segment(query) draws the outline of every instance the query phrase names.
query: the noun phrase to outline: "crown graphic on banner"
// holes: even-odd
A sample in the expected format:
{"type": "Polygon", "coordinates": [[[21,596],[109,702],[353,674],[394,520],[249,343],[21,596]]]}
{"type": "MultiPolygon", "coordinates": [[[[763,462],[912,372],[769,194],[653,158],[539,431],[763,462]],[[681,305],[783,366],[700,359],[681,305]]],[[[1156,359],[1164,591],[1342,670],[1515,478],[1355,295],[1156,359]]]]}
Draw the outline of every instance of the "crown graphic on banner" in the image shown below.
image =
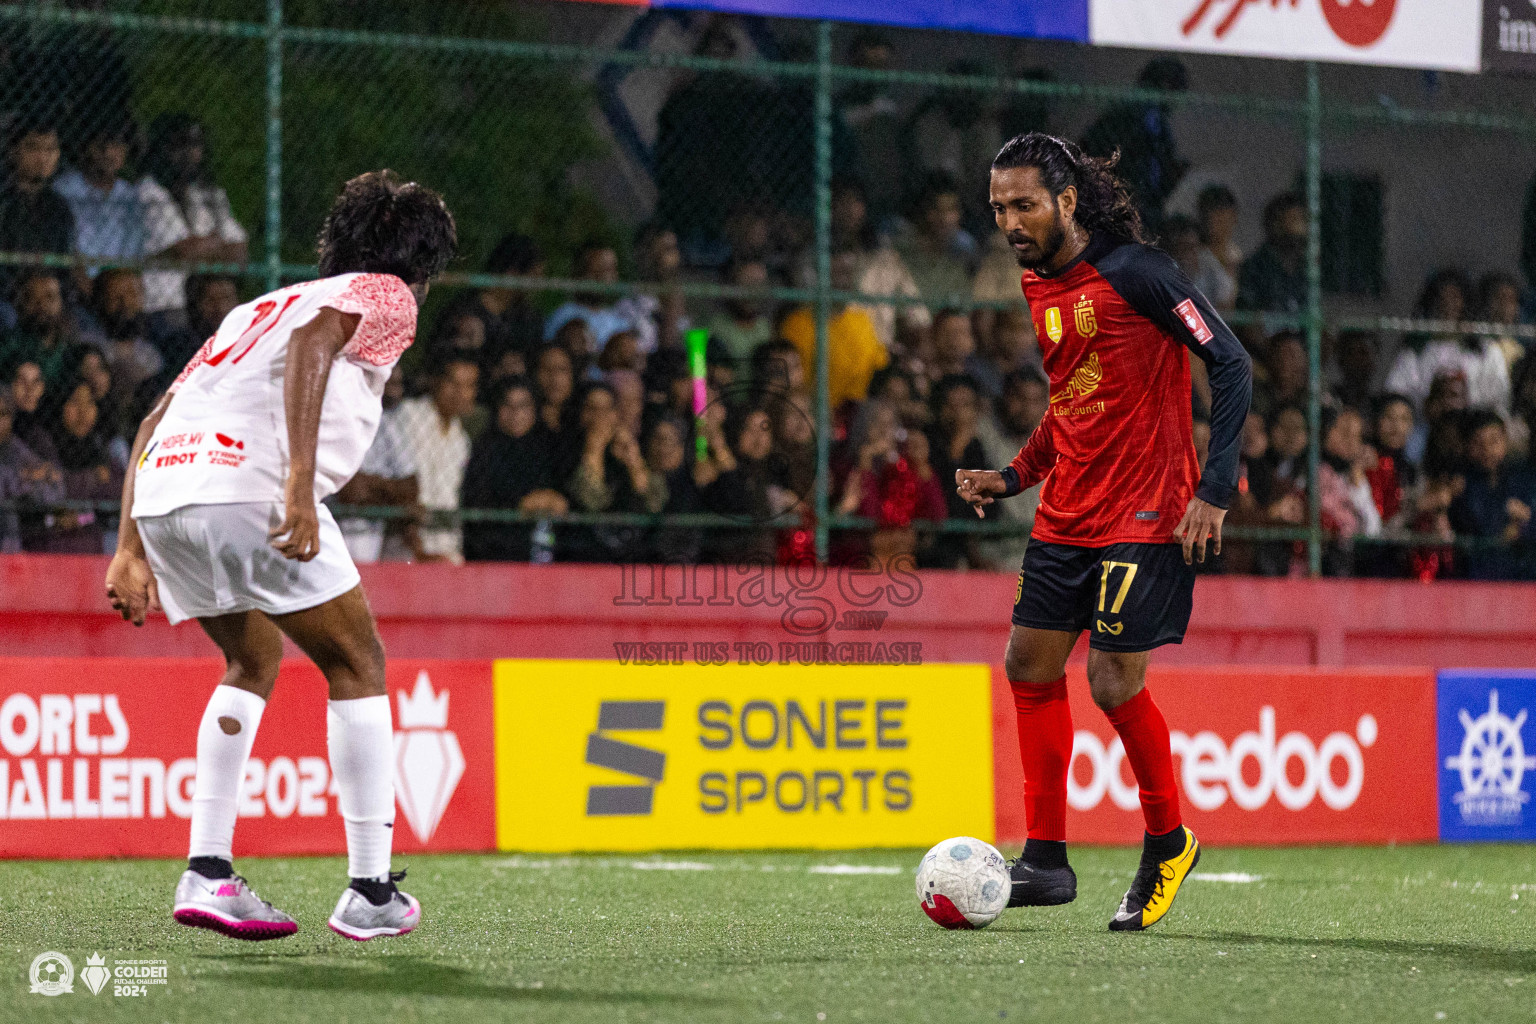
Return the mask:
{"type": "Polygon", "coordinates": [[[449,694],[446,690],[439,694],[434,693],[427,671],[422,669],[418,674],[414,688],[410,693],[397,692],[398,718],[398,727],[402,729],[419,728],[445,728],[447,724],[449,694]]]}

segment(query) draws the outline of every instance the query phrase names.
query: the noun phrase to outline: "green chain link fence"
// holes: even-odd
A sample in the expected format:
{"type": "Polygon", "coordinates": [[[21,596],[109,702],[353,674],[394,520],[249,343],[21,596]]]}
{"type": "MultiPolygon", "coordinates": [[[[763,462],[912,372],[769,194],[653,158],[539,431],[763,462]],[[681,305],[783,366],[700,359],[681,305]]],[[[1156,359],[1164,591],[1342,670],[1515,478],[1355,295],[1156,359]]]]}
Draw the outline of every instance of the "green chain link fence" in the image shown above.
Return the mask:
{"type": "MultiPolygon", "coordinates": [[[[1536,137],[1536,119],[1522,109],[1419,109],[1326,96],[1318,64],[1295,65],[1289,90],[1222,95],[1055,81],[1045,75],[993,76],[962,65],[949,74],[872,70],[835,60],[836,44],[858,30],[826,22],[795,26],[778,60],[747,59],[725,29],[690,56],[561,40],[600,32],[596,16],[489,1],[435,6],[407,0],[370,3],[125,0],[100,5],[38,4],[0,6],[0,104],[15,130],[30,117],[57,128],[65,166],[80,167],[108,140],[125,145],[124,175],[136,183],[200,126],[208,177],[228,195],[228,212],[212,211],[214,243],[168,250],[149,203],[137,252],[128,238],[132,207],[101,219],[108,227],[62,251],[5,243],[0,268],[13,288],[33,266],[65,271],[66,288],[92,289],[91,278],[118,268],[142,271],[150,310],[175,318],[162,304],[187,274],[234,276],[243,296],[312,274],[312,239],[339,184],[360,171],[385,165],[440,190],[456,212],[464,257],[440,283],[443,292],[492,287],[530,296],[540,311],[569,292],[609,297],[679,294],[695,313],[728,299],[809,307],[817,341],[814,379],[815,475],[804,518],[793,512],[757,525],[810,530],[816,555],[826,558],[837,531],[871,529],[874,522],[836,514],[827,346],[829,322],[844,303],[862,303],[899,322],[912,311],[944,307],[1001,314],[1025,308],[1015,289],[946,288],[941,275],[927,275],[922,294],[869,294],[836,277],[833,193],[855,144],[867,146],[866,200],[876,214],[897,213],[898,196],[882,183],[911,149],[878,158],[843,114],[878,93],[909,113],[963,120],[966,104],[993,103],[1001,136],[1034,128],[1063,129],[1064,115],[1151,102],[1220,119],[1258,119],[1271,126],[1275,162],[1295,164],[1308,215],[1307,302],[1291,315],[1233,313],[1232,323],[1303,332],[1309,372],[1306,523],[1290,528],[1231,527],[1230,538],[1253,543],[1305,544],[1310,571],[1321,572],[1326,545],[1317,487],[1325,331],[1448,330],[1452,325],[1368,316],[1324,316],[1324,146],[1357,132],[1389,131],[1442,141],[1459,133],[1490,134],[1528,147],[1536,137]],[[797,256],[772,284],[733,285],[702,274],[648,281],[644,258],[622,282],[581,279],[567,257],[586,239],[606,236],[622,253],[637,208],[654,209],[704,261],[760,231],[797,256]],[[620,181],[596,181],[623,139],[597,127],[616,95],[660,107],[647,158],[620,181]],[[539,275],[475,272],[509,230],[535,237],[549,257],[539,275]]],[[[715,515],[570,514],[566,525],[741,530],[741,522],[715,515]]],[[[962,216],[985,232],[984,151],[961,185],[962,216]]],[[[948,535],[996,537],[1027,533],[1028,523],[949,519],[937,528],[948,535]]],[[[432,522],[534,522],[546,517],[497,508],[437,512],[432,522]]],[[[112,514],[111,500],[101,496],[54,501],[56,512],[112,514]]],[[[349,515],[391,520],[407,517],[398,507],[351,507],[349,515]]],[[[1443,537],[1409,535],[1368,544],[1446,546],[1443,537]]],[[[429,304],[417,350],[425,350],[439,299],[429,304]]],[[[1531,341],[1536,328],[1499,326],[1499,333],[1531,341]]],[[[1469,550],[1489,543],[1463,537],[1453,543],[1469,550]]],[[[1459,332],[1489,331],[1489,325],[1461,323],[1459,332]]]]}

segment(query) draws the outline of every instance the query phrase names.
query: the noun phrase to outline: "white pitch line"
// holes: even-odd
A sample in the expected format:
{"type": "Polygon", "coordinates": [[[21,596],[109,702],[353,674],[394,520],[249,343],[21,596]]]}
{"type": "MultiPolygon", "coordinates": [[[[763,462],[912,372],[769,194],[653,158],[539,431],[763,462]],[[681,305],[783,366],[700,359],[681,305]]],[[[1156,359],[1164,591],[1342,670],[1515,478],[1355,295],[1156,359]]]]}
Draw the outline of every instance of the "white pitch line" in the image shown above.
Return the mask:
{"type": "Polygon", "coordinates": [[[1191,878],[1196,880],[1232,883],[1249,883],[1261,881],[1263,876],[1240,872],[1198,872],[1191,874],[1191,878]]]}
{"type": "Polygon", "coordinates": [[[681,861],[636,861],[629,864],[632,869],[646,871],[654,870],[661,871],[710,871],[715,869],[715,865],[703,862],[681,861]]]}

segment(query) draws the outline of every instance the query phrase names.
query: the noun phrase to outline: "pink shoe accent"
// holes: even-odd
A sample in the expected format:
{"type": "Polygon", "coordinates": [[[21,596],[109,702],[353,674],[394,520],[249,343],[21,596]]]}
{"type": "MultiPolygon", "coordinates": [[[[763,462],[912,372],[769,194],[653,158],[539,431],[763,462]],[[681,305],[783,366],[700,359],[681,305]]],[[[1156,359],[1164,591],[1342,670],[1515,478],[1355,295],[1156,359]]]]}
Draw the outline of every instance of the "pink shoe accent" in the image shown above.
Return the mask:
{"type": "Polygon", "coordinates": [[[181,908],[174,911],[173,916],[178,923],[188,926],[207,929],[234,939],[253,941],[261,941],[289,937],[298,931],[297,923],[287,922],[245,921],[227,920],[208,910],[197,908],[181,908]]]}
{"type": "Polygon", "coordinates": [[[239,886],[235,883],[224,883],[219,888],[215,895],[218,897],[233,897],[239,895],[239,886]]]}

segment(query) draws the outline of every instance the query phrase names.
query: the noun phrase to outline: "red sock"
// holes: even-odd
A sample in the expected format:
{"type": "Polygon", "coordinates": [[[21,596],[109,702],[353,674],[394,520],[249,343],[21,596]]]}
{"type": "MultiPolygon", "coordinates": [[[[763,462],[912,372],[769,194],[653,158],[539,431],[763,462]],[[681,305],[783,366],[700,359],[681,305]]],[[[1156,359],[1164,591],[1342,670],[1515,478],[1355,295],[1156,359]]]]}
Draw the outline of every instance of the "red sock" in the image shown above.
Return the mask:
{"type": "Polygon", "coordinates": [[[1051,683],[1011,682],[1016,708],[1021,758],[1025,779],[1025,803],[1028,838],[1064,842],[1066,838],[1067,781],[1073,746],[1073,732],[1065,676],[1051,683]]]}
{"type": "Polygon", "coordinates": [[[1172,764],[1170,734],[1166,722],[1147,689],[1143,688],[1135,697],[1105,713],[1119,735],[1138,784],[1147,833],[1163,835],[1179,827],[1181,823],[1178,792],[1172,764]]]}

